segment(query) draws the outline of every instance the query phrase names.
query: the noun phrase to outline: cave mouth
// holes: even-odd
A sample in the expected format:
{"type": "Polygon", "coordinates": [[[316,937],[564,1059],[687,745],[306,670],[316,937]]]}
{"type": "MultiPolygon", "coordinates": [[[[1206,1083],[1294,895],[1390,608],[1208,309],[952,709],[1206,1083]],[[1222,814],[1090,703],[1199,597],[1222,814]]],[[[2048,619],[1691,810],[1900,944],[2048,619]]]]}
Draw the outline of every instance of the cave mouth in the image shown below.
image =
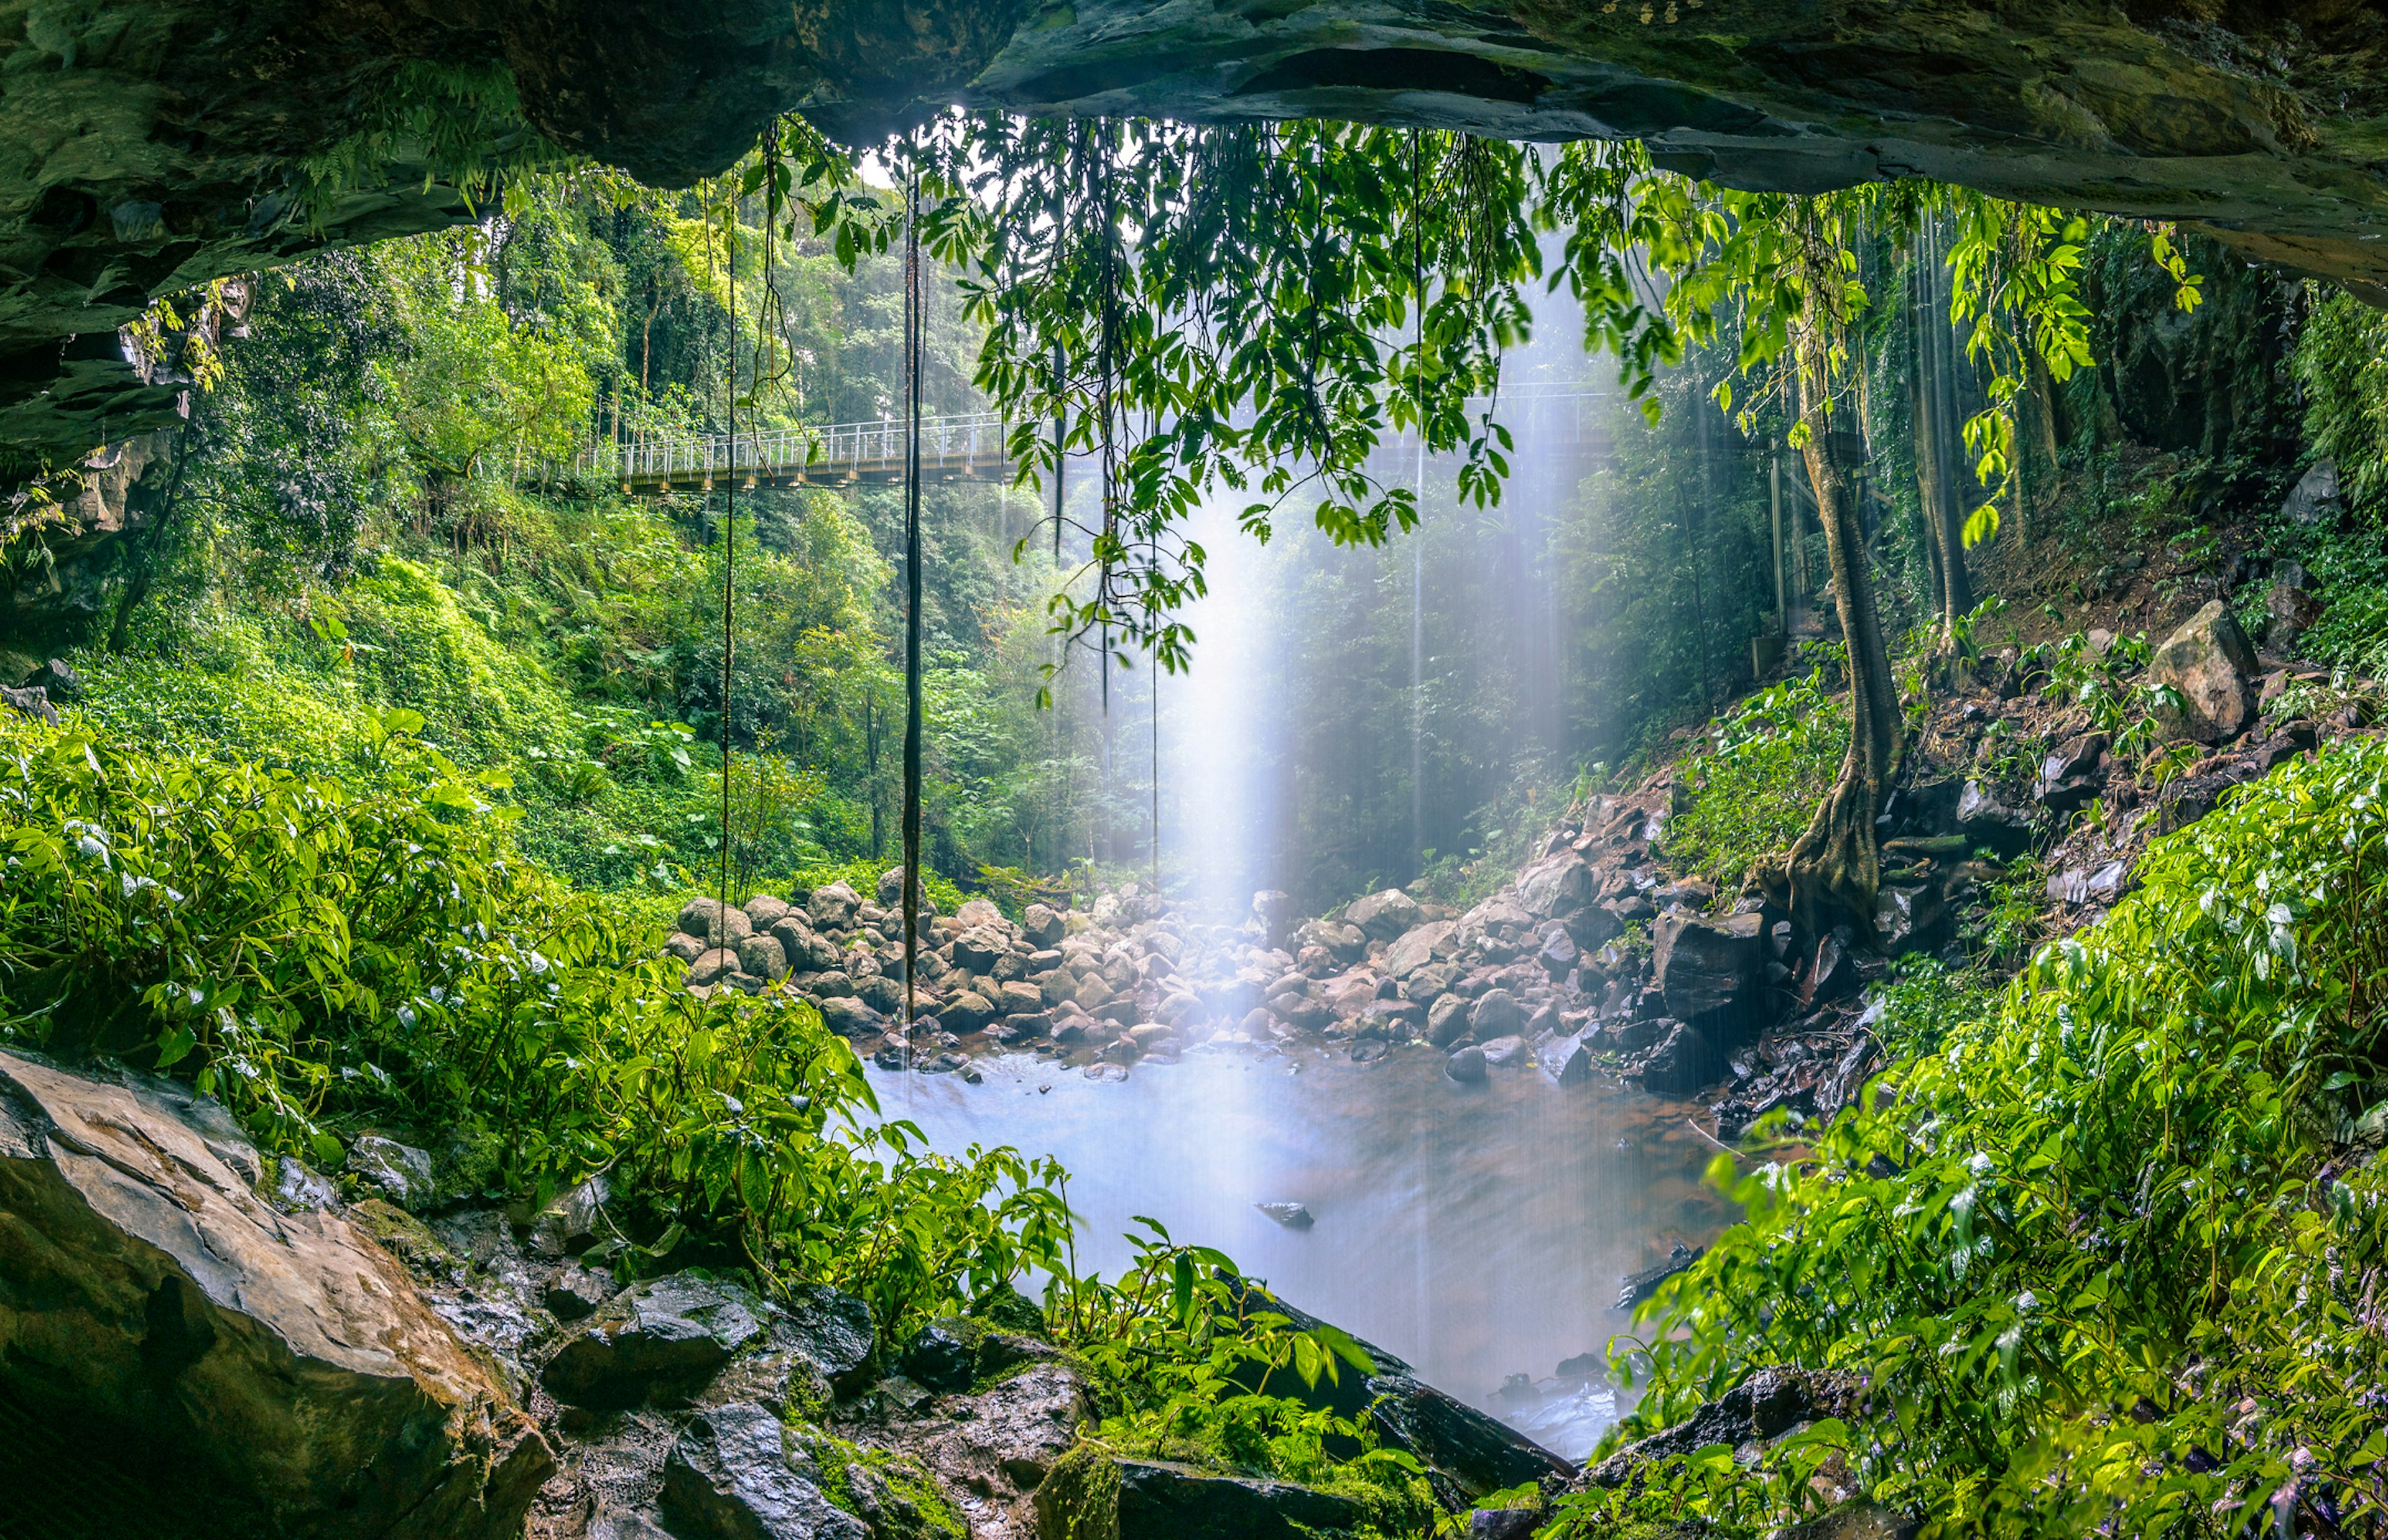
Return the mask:
{"type": "Polygon", "coordinates": [[[1467,53],[1403,47],[1316,49],[1284,59],[1238,87],[1233,95],[1290,95],[1320,90],[1354,89],[1389,93],[1415,92],[1455,95],[1490,102],[1531,106],[1556,86],[1544,76],[1467,53]]]}

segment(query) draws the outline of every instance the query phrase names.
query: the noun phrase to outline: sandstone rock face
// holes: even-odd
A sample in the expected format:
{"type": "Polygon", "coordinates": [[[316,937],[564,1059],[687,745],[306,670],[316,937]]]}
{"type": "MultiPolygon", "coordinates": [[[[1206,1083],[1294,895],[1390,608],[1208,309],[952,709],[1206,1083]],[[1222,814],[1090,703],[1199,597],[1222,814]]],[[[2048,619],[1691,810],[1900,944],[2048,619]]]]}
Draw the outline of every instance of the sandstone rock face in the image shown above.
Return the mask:
{"type": "Polygon", "coordinates": [[[2160,719],[2174,735],[2214,745],[2237,737],[2253,723],[2256,705],[2255,652],[2229,608],[2219,599],[2207,603],[2157,649],[2147,670],[2150,684],[2173,686],[2182,696],[2181,709],[2160,712],[2160,719]]]}
{"type": "Polygon", "coordinates": [[[78,1433],[76,1470],[17,1469],[0,1453],[11,1504],[50,1501],[38,1483],[61,1481],[57,1500],[81,1492],[112,1448],[138,1460],[125,1491],[153,1490],[158,1469],[187,1471],[168,1495],[177,1527],[310,1537],[518,1537],[531,1501],[555,1464],[545,1440],[502,1386],[417,1296],[401,1265],[344,1218],[327,1211],[282,1214],[254,1194],[261,1163],[221,1108],[166,1082],[92,1079],[0,1052],[0,1398],[78,1433]]]}

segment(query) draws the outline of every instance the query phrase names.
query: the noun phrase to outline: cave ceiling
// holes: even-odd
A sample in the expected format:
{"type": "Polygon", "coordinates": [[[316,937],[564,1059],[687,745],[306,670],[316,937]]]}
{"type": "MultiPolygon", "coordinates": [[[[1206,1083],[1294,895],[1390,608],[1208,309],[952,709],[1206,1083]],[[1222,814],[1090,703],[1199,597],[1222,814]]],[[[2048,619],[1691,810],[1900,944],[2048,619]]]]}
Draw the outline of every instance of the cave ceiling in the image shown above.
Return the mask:
{"type": "Polygon", "coordinates": [[[774,113],[794,107],[849,142],[869,140],[952,103],[1032,113],[1139,114],[1216,120],[1316,116],[1445,127],[1528,140],[1638,137],[1666,166],[1745,187],[1811,192],[1876,177],[1923,175],[2018,197],[2200,226],[2248,257],[2382,292],[2388,273],[2388,14],[2376,0],[2160,0],[2134,5],[1978,0],[0,0],[0,442],[19,458],[57,460],[172,419],[174,385],[144,384],[123,360],[115,335],[153,296],[332,245],[436,228],[471,217],[469,201],[382,129],[407,80],[500,81],[519,101],[476,121],[496,154],[516,138],[593,157],[655,183],[682,183],[731,163],[774,113]]]}

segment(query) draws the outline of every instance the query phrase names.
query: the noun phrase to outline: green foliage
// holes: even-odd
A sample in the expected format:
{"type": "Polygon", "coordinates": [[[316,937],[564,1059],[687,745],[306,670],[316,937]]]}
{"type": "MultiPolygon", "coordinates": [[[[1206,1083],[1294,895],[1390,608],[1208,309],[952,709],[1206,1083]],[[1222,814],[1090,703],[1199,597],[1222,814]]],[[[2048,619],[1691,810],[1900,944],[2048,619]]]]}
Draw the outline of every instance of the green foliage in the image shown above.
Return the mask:
{"type": "Polygon", "coordinates": [[[1056,1266],[1068,1232],[1055,1168],[998,1148],[951,1158],[927,1152],[912,1126],[880,1121],[857,1060],[795,996],[695,998],[617,928],[613,911],[514,856],[490,787],[410,736],[421,720],[392,712],[347,780],[148,752],[69,730],[0,723],[0,841],[11,880],[0,894],[0,1032],[40,1047],[108,1050],[139,1065],[184,1075],[225,1102],[268,1149],[337,1166],[345,1130],[379,1125],[437,1131],[438,1145],[482,1149],[472,1180],[535,1200],[603,1169],[652,1218],[641,1256],[661,1267],[682,1243],[731,1244],[768,1280],[827,1281],[862,1294],[887,1326],[960,1308],[1031,1269],[1056,1266]]]}
{"type": "Polygon", "coordinates": [[[1797,1162],[1742,1177],[1726,1159],[1715,1170],[1749,1214],[1642,1312],[1646,1345],[1627,1356],[1651,1373],[1635,1427],[1674,1420],[1759,1364],[1788,1363],[1863,1375],[1867,1410],[1847,1427],[1824,1424],[1735,1474],[1700,1452],[1663,1471],[1650,1492],[1571,1498],[1567,1533],[1594,1534],[1610,1516],[1704,1513],[1743,1534],[1790,1520],[1817,1500],[1802,1471],[1837,1456],[1855,1488],[1925,1515],[1927,1534],[2208,1534],[2211,1517],[2256,1514],[2294,1479],[2298,1512],[2327,1497],[2342,1533],[2360,1531],[2379,1506],[2369,1473],[2388,1451],[2372,1400],[2381,1357],[2367,1301],[2388,1255],[2388,1176],[2331,1162],[2332,1148],[2383,1124],[2382,1032],[2388,1021],[2388,936],[2376,922],[2388,890],[2388,747],[2347,744],[2239,790],[2207,819],[2151,847],[2139,868],[2142,886],[2090,930],[2041,948],[2025,976],[1979,1018],[1934,1007],[1932,980],[1908,995],[1892,1040],[1937,1048],[1899,1063],[1797,1162]]]}
{"type": "Polygon", "coordinates": [[[1780,683],[1751,697],[1711,726],[1711,751],[1683,763],[1676,774],[1690,777],[1691,800],[1668,820],[1663,845],[1669,860],[1714,879],[1722,890],[1731,890],[1764,857],[1786,849],[1807,826],[1820,799],[1832,784],[1847,749],[1848,733],[1846,705],[1825,692],[1818,673],[1780,683]]]}

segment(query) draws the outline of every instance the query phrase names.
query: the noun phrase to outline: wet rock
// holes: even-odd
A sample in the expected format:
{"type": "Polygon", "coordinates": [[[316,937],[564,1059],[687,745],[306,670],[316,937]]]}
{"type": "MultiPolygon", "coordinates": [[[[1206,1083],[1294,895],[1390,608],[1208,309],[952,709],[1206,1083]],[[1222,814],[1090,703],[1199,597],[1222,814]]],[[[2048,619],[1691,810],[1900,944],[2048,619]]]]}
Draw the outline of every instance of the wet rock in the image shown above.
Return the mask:
{"type": "Polygon", "coordinates": [[[547,1206],[533,1215],[525,1205],[517,1213],[517,1222],[528,1231],[527,1242],[532,1251],[548,1258],[560,1256],[594,1231],[603,1209],[612,1197],[608,1180],[602,1173],[587,1179],[556,1196],[547,1206]]]}
{"type": "Polygon", "coordinates": [[[1505,1035],[1490,1039],[1481,1044],[1480,1050],[1487,1066],[1505,1066],[1522,1060],[1526,1051],[1526,1041],[1522,1036],[1505,1035]]]}
{"type": "Polygon", "coordinates": [[[1528,1508],[1478,1508],[1470,1511],[1467,1522],[1467,1540],[1530,1540],[1543,1519],[1539,1510],[1528,1508]]]}
{"type": "Polygon", "coordinates": [[[1945,906],[1937,890],[1929,886],[1886,885],[1878,890],[1875,921],[1876,939],[1885,954],[1894,956],[1910,950],[1933,948],[1937,941],[1939,921],[1945,916],[1945,906]]]}
{"type": "Polygon", "coordinates": [[[171,1083],[121,1074],[104,1079],[66,1074],[31,1058],[0,1052],[0,1232],[38,1238],[39,1246],[0,1248],[0,1397],[34,1420],[111,1430],[109,1440],[79,1448],[71,1470],[11,1469],[9,1512],[81,1515],[95,1491],[154,1500],[156,1533],[380,1535],[398,1540],[493,1540],[522,1534],[530,1503],[555,1463],[547,1445],[502,1382],[421,1300],[402,1266],[344,1215],[279,1212],[253,1193],[262,1166],[222,1108],[171,1083]],[[180,1472],[168,1494],[156,1484],[169,1468],[180,1472]]]}
{"type": "Polygon", "coordinates": [[[1861,1498],[1839,1505],[1813,1518],[1772,1531],[1766,1540],[1913,1540],[1920,1528],[1917,1521],[1897,1510],[1861,1498]]]}
{"type": "Polygon", "coordinates": [[[1742,915],[1715,919],[1677,914],[1659,916],[1654,928],[1653,977],[1670,1016],[1685,1020],[1746,1013],[1757,992],[1763,949],[1763,920],[1759,915],[1742,915]]]}
{"type": "Polygon", "coordinates": [[[285,1155],[278,1158],[275,1171],[274,1202],[286,1212],[292,1214],[315,1211],[337,1212],[341,1206],[337,1190],[333,1181],[293,1156],[285,1155]]]}
{"type": "Polygon", "coordinates": [[[1564,978],[1568,973],[1575,969],[1581,961],[1581,952],[1574,939],[1564,928],[1557,928],[1544,940],[1536,958],[1538,964],[1549,977],[1556,980],[1564,978]]]}
{"type": "Polygon", "coordinates": [[[813,973],[825,972],[839,967],[844,955],[834,943],[820,936],[796,913],[793,912],[770,928],[770,937],[779,941],[791,971],[796,973],[813,973]]]}
{"type": "Polygon", "coordinates": [[[1799,1423],[1839,1415],[1850,1407],[1860,1391],[1855,1377],[1773,1365],[1753,1370],[1741,1383],[1703,1407],[1682,1423],[1621,1448],[1582,1476],[1586,1485],[1612,1489],[1635,1482],[1643,1470],[1655,1462],[1690,1453],[1716,1443],[1736,1447],[1750,1442],[1774,1439],[1799,1423]]]}
{"type": "Polygon", "coordinates": [[[1171,1540],[1302,1540],[1311,1535],[1348,1533],[1363,1522],[1365,1512],[1349,1499],[1291,1483],[1210,1472],[1176,1462],[1117,1458],[1089,1445],[1061,1459],[1038,1487],[1034,1506],[1040,1537],[1141,1536],[1171,1540]]]}
{"type": "Polygon", "coordinates": [[[2253,723],[2256,702],[2252,682],[2257,668],[2255,653],[2228,606],[2218,600],[2209,601],[2156,650],[2147,673],[2151,686],[2169,686],[2180,693],[2180,706],[2161,705],[2154,714],[2171,735],[2211,744],[2234,738],[2253,723]]]}
{"type": "Polygon", "coordinates": [[[870,1530],[860,1520],[833,1506],[812,1480],[798,1474],[790,1455],[788,1429],[759,1404],[742,1403],[710,1408],[696,1415],[666,1462],[661,1506],[664,1517],[681,1535],[721,1540],[870,1540],[870,1530]]]}
{"type": "Polygon", "coordinates": [[[431,1203],[435,1195],[433,1161],[429,1153],[375,1134],[361,1135],[350,1146],[344,1169],[378,1191],[401,1208],[413,1209],[431,1203]]]}
{"type": "Polygon", "coordinates": [[[1621,1277],[1616,1308],[1626,1309],[1651,1297],[1665,1281],[1686,1270],[1704,1255],[1704,1248],[1686,1246],[1678,1242],[1671,1248],[1668,1257],[1656,1265],[1621,1277]]]}
{"type": "Polygon", "coordinates": [[[637,1285],[606,1304],[569,1338],[541,1371],[541,1382],[561,1403],[601,1409],[621,1409],[646,1404],[684,1404],[740,1349],[760,1338],[766,1329],[765,1306],[748,1291],[734,1284],[681,1272],[637,1285]]]}
{"type": "Polygon", "coordinates": [[[1450,1079],[1461,1083],[1480,1083],[1488,1078],[1485,1054],[1480,1048],[1470,1046],[1452,1054],[1447,1060],[1444,1073],[1450,1079]]]}
{"type": "Polygon", "coordinates": [[[1265,1215],[1286,1228],[1306,1230],[1312,1227],[1315,1219],[1305,1205],[1297,1201],[1257,1202],[1254,1206],[1265,1215]]]}
{"type": "Polygon", "coordinates": [[[575,1260],[563,1268],[543,1287],[540,1303],[560,1320],[567,1323],[586,1319],[618,1293],[618,1286],[610,1269],[595,1268],[575,1260]]]}
{"type": "Polygon", "coordinates": [[[1704,1034],[1690,1023],[1678,1020],[1629,1070],[1629,1075],[1652,1093],[1679,1096],[1689,1095],[1716,1077],[1719,1057],[1704,1034]]]}
{"type": "Polygon", "coordinates": [[[2319,599],[2298,583],[2277,579],[2267,589],[2266,602],[2267,624],[2264,631],[2267,648],[2286,655],[2286,650],[2319,619],[2323,610],[2319,599]]]}
{"type": "Polygon", "coordinates": [[[1344,922],[1357,928],[1370,940],[1391,941],[1419,925],[1421,917],[1419,906],[1409,895],[1398,889],[1388,889],[1354,901],[1344,912],[1344,922]]]}
{"type": "Polygon", "coordinates": [[[1593,1072],[1593,1051],[1581,1035],[1558,1038],[1548,1050],[1538,1054],[1539,1061],[1545,1073],[1558,1085],[1570,1086],[1589,1082],[1593,1072]]]}
{"type": "Polygon", "coordinates": [[[680,931],[705,939],[714,949],[730,949],[754,930],[752,920],[743,911],[732,906],[726,907],[717,899],[699,897],[685,904],[677,918],[680,931]]]}
{"type": "Polygon", "coordinates": [[[1527,1014],[1516,997],[1508,990],[1496,988],[1487,991],[1475,1001],[1468,1016],[1469,1028],[1480,1041],[1516,1033],[1526,1025],[1527,1014]]]}

